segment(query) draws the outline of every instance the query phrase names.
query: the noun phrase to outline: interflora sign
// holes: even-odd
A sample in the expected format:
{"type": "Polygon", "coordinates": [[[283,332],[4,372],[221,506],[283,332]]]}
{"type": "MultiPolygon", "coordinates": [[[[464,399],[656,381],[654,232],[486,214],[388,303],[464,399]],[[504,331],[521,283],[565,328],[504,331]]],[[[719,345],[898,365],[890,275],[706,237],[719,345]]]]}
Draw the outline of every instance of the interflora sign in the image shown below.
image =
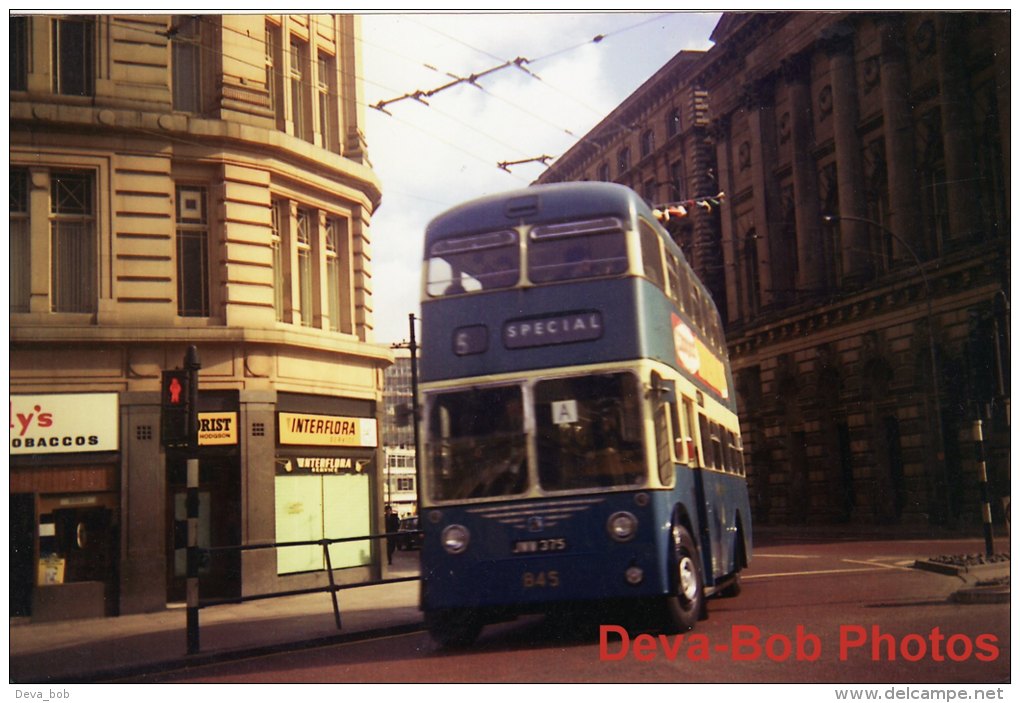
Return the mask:
{"type": "Polygon", "coordinates": [[[374,447],[378,446],[376,419],[365,418],[318,415],[299,413],[278,412],[279,428],[279,441],[281,445],[300,445],[344,447],[374,447]]]}
{"type": "Polygon", "coordinates": [[[85,394],[10,395],[10,451],[11,455],[115,451],[119,449],[119,406],[117,393],[91,393],[85,394]]]}

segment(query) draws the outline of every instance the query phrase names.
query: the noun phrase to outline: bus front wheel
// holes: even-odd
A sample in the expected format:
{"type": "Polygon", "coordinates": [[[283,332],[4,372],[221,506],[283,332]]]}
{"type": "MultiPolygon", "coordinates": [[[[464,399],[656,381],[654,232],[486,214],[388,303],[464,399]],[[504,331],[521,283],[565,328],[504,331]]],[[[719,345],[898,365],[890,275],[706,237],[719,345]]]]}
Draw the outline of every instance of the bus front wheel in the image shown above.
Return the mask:
{"type": "Polygon", "coordinates": [[[461,648],[470,646],[477,638],[482,630],[483,624],[477,614],[469,610],[441,610],[425,612],[425,625],[432,639],[442,648],[461,648]]]}
{"type": "Polygon", "coordinates": [[[674,525],[672,532],[672,549],[671,562],[673,570],[672,593],[666,598],[666,608],[670,625],[678,632],[685,632],[691,630],[702,616],[704,605],[704,590],[700,564],[695,543],[687,529],[680,525],[674,525]]]}

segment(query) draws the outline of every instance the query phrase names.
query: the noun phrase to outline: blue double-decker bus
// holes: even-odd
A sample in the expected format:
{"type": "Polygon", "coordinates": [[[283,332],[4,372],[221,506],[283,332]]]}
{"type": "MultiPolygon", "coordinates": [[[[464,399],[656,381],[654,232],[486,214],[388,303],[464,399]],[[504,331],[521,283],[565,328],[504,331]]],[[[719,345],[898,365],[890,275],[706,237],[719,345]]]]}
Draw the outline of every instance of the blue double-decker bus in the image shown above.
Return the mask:
{"type": "Polygon", "coordinates": [[[739,574],[751,559],[751,519],[732,380],[718,313],[708,293],[649,206],[630,189],[614,184],[588,182],[537,186],[467,202],[436,217],[426,229],[423,276],[421,368],[421,450],[422,606],[428,631],[441,646],[472,643],[485,624],[570,603],[639,600],[661,606],[664,626],[679,632],[694,627],[710,595],[739,592],[739,574]]]}

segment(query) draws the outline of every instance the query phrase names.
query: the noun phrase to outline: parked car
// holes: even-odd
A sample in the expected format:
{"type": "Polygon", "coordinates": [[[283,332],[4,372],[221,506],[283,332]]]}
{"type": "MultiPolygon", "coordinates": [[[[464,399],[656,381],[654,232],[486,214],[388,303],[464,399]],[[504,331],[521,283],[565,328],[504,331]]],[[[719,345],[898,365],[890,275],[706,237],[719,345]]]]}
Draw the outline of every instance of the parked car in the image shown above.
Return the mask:
{"type": "Polygon", "coordinates": [[[403,550],[420,549],[423,541],[423,536],[419,528],[419,518],[416,516],[401,519],[398,530],[398,534],[396,540],[397,548],[403,550]]]}

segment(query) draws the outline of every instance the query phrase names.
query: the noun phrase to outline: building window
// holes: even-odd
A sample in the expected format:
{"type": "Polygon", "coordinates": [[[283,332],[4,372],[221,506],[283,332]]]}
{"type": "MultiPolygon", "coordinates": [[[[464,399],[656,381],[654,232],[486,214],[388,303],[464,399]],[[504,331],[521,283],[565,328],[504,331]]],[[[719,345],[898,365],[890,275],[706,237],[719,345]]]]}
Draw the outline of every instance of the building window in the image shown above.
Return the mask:
{"type": "Polygon", "coordinates": [[[410,477],[398,477],[396,481],[396,487],[398,491],[415,491],[414,483],[414,479],[410,477]]]}
{"type": "Polygon", "coordinates": [[[641,135],[641,154],[642,158],[646,157],[654,151],[654,134],[652,130],[648,129],[641,135]]]}
{"type": "Polygon", "coordinates": [[[94,91],[94,25],[92,18],[61,18],[53,21],[52,30],[52,61],[53,89],[55,93],[63,95],[92,95],[94,91]]]}
{"type": "Polygon", "coordinates": [[[305,209],[299,209],[297,213],[297,249],[301,323],[304,326],[313,326],[313,309],[312,230],[313,212],[305,209]]]}
{"type": "Polygon", "coordinates": [[[656,202],[656,189],[657,183],[653,178],[645,181],[643,188],[644,192],[644,198],[651,206],[655,206],[656,202]]]}
{"type": "Polygon", "coordinates": [[[328,288],[327,293],[329,308],[330,328],[334,331],[343,331],[342,318],[343,282],[345,278],[342,271],[343,263],[342,255],[343,221],[336,218],[328,218],[326,225],[325,241],[326,255],[327,279],[328,288]]]}
{"type": "Polygon", "coordinates": [[[321,53],[318,60],[317,83],[318,112],[319,116],[322,148],[332,151],[338,151],[337,144],[337,123],[335,92],[335,59],[331,56],[321,53]]]}
{"type": "Polygon", "coordinates": [[[684,168],[682,160],[671,163],[670,170],[670,181],[671,193],[670,198],[674,200],[681,200],[685,199],[684,168]]]}
{"type": "Polygon", "coordinates": [[[10,183],[10,299],[9,304],[11,312],[28,312],[30,293],[30,236],[29,203],[29,172],[23,168],[11,168],[9,173],[10,183]]]}
{"type": "Polygon", "coordinates": [[[200,113],[203,107],[201,97],[203,93],[202,86],[201,19],[188,17],[176,17],[170,32],[172,39],[172,62],[173,106],[176,111],[200,113]]]}
{"type": "Polygon", "coordinates": [[[9,48],[10,90],[27,90],[28,61],[28,17],[11,17],[9,24],[9,48]]]}
{"type": "Polygon", "coordinates": [[[609,163],[604,163],[599,166],[598,173],[598,180],[604,182],[609,182],[610,178],[609,163]]]}
{"type": "Polygon", "coordinates": [[[51,304],[53,312],[95,312],[97,302],[96,269],[96,233],[94,195],[94,175],[81,173],[54,173],[51,177],[51,247],[52,251],[51,272],[52,296],[51,304]]]}
{"type": "Polygon", "coordinates": [[[948,193],[943,140],[941,113],[939,108],[933,108],[922,115],[923,128],[921,132],[925,137],[922,145],[919,169],[919,175],[921,183],[921,207],[925,233],[928,237],[918,253],[922,258],[940,256],[944,244],[948,241],[949,235],[948,193]]]}
{"type": "Polygon", "coordinates": [[[276,117],[278,129],[284,129],[285,123],[283,88],[283,75],[281,71],[282,61],[281,31],[280,27],[267,21],[265,31],[265,57],[266,87],[271,107],[276,117]]]}
{"type": "Polygon", "coordinates": [[[305,81],[308,73],[307,67],[307,45],[292,39],[290,47],[290,80],[293,133],[296,137],[312,142],[311,126],[309,117],[308,98],[308,86],[305,81]]]}
{"type": "Polygon", "coordinates": [[[193,186],[178,186],[176,190],[177,248],[177,268],[178,314],[185,317],[209,317],[209,276],[207,194],[205,188],[193,186]]]}
{"type": "Polygon", "coordinates": [[[285,289],[286,281],[283,252],[283,223],[288,213],[288,204],[284,201],[275,200],[271,206],[271,241],[275,320],[284,321],[285,303],[285,289]]]}
{"type": "Polygon", "coordinates": [[[674,108],[667,116],[666,126],[667,136],[672,137],[680,133],[681,129],[681,112],[679,108],[674,108]]]}
{"type": "Polygon", "coordinates": [[[617,159],[618,164],[617,167],[618,175],[624,175],[630,168],[630,153],[629,148],[625,147],[618,152],[617,159]]]}
{"type": "Polygon", "coordinates": [[[743,250],[743,276],[747,286],[747,315],[755,315],[760,307],[760,277],[758,243],[758,237],[755,230],[751,229],[745,234],[743,250]]]}

